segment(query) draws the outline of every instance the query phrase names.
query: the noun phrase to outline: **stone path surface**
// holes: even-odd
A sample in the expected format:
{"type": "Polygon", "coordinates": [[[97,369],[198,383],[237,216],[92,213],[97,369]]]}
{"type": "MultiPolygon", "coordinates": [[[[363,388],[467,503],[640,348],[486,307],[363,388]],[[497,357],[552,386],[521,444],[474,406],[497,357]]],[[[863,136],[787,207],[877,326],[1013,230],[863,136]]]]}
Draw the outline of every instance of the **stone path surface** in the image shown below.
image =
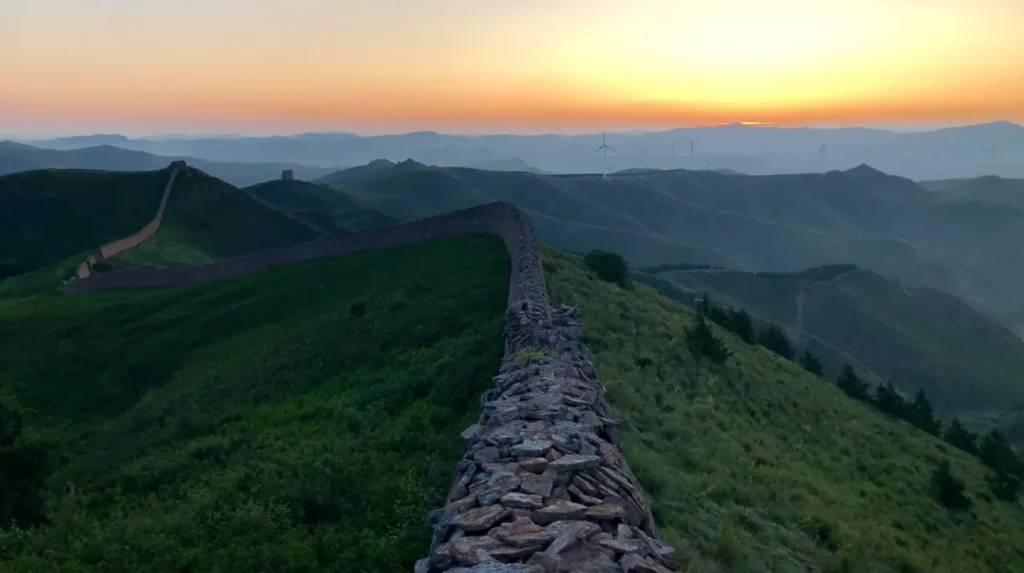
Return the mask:
{"type": "Polygon", "coordinates": [[[577,308],[552,305],[548,297],[535,232],[527,215],[509,203],[493,203],[397,226],[350,236],[321,239],[300,245],[204,265],[163,269],[130,269],[97,274],[62,285],[67,294],[107,288],[190,284],[250,274],[278,265],[373,248],[389,247],[452,235],[493,233],[502,237],[510,256],[511,267],[503,362],[492,388],[481,397],[481,419],[460,434],[466,449],[458,463],[446,504],[428,515],[434,535],[425,557],[416,563],[415,573],[662,573],[679,569],[673,549],[659,540],[657,529],[641,488],[619,448],[616,426],[589,353],[582,341],[582,320],[577,308]]]}

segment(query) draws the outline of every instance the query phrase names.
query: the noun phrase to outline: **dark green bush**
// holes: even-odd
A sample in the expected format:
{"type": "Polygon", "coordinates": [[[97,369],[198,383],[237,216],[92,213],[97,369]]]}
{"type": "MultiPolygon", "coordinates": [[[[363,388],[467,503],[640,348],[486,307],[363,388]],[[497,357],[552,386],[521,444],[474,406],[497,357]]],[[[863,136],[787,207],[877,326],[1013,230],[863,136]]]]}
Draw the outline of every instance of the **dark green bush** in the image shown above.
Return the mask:
{"type": "Polygon", "coordinates": [[[614,252],[599,250],[594,250],[587,253],[584,257],[584,262],[585,266],[594,272],[600,278],[605,281],[618,284],[621,286],[627,286],[629,279],[629,274],[628,265],[625,259],[619,254],[614,252]]]}

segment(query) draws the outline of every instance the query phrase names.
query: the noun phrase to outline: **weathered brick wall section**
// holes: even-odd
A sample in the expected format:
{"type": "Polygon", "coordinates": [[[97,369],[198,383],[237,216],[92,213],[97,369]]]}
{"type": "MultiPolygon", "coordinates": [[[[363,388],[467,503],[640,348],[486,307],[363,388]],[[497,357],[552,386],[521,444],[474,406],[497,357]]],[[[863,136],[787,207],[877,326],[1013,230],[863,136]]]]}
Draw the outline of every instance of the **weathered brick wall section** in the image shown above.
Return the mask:
{"type": "Polygon", "coordinates": [[[175,161],[169,166],[170,173],[156,213],[151,221],[139,231],[129,236],[105,244],[98,248],[96,252],[90,254],[76,269],[76,279],[83,279],[93,274],[93,267],[97,261],[110,258],[121,252],[137,246],[154,235],[160,226],[167,202],[172,190],[175,179],[179,171],[187,167],[184,161],[175,161]]]}
{"type": "Polygon", "coordinates": [[[105,288],[188,284],[249,274],[277,265],[367,249],[397,246],[445,236],[487,232],[502,236],[512,261],[505,335],[505,356],[494,387],[481,398],[481,418],[462,433],[466,453],[458,465],[445,506],[430,513],[434,535],[426,557],[416,563],[415,573],[543,573],[547,572],[660,573],[677,568],[673,550],[658,540],[657,530],[640,486],[621,453],[604,391],[583,342],[579,310],[564,306],[553,308],[545,285],[536,236],[529,218],[512,204],[496,203],[352,236],[331,238],[212,264],[180,268],[114,271],[71,282],[62,287],[68,294],[105,288]]]}

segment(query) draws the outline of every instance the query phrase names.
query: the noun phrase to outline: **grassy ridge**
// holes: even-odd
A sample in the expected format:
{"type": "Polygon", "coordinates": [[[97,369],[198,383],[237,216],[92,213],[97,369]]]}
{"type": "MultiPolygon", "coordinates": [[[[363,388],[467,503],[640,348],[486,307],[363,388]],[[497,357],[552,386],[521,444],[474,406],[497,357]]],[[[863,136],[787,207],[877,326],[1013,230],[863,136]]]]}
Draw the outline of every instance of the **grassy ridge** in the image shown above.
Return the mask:
{"type": "Polygon", "coordinates": [[[736,353],[724,367],[697,370],[684,345],[684,329],[691,324],[693,312],[640,284],[626,290],[594,278],[566,256],[545,252],[548,286],[556,300],[582,308],[585,334],[615,413],[623,419],[623,445],[628,462],[646,489],[663,536],[687,561],[683,571],[924,573],[1024,571],[1024,506],[990,501],[979,461],[904,423],[891,421],[848,399],[838,389],[760,347],[748,346],[730,333],[711,326],[736,353]],[[965,480],[974,505],[970,515],[954,516],[931,498],[929,476],[940,459],[950,459],[955,474],[965,480]],[[639,359],[651,360],[651,366],[637,368],[639,359]]]}
{"type": "Polygon", "coordinates": [[[178,174],[160,229],[150,240],[113,258],[113,262],[119,266],[136,266],[143,265],[166,266],[195,264],[283,247],[315,239],[323,234],[298,219],[293,218],[234,187],[199,170],[189,168],[178,174]]]}
{"type": "Polygon", "coordinates": [[[499,238],[475,235],[290,265],[245,278],[187,287],[0,299],[0,387],[36,413],[27,422],[35,438],[50,442],[64,461],[52,480],[53,524],[35,531],[0,533],[5,572],[328,571],[409,571],[430,540],[425,513],[443,501],[460,448],[458,433],[476,417],[478,394],[488,387],[499,362],[509,263],[499,238]]]}
{"type": "Polygon", "coordinates": [[[393,219],[373,209],[368,209],[344,193],[321,185],[295,180],[274,180],[247,187],[242,190],[260,199],[327,234],[345,234],[362,231],[395,223],[393,219]]]}

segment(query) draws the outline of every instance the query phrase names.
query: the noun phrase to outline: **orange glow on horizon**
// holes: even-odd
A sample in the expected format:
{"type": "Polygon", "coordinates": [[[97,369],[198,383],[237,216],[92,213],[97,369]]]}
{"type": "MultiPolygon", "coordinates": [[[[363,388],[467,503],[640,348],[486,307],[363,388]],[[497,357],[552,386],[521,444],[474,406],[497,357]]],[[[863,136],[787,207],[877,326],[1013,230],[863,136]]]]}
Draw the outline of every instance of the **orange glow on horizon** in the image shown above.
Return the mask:
{"type": "Polygon", "coordinates": [[[61,124],[173,126],[207,124],[242,126],[312,126],[323,130],[366,126],[441,129],[519,126],[558,128],[739,124],[776,125],[895,123],[951,123],[1007,119],[1024,123],[1024,37],[1019,32],[1024,6],[1019,0],[931,0],[925,4],[900,0],[790,0],[777,6],[754,0],[721,0],[718,5],[677,0],[568,0],[555,4],[534,0],[511,4],[494,0],[436,0],[435,4],[398,0],[378,0],[381,6],[329,0],[292,0],[288,13],[317,15],[298,24],[282,18],[279,2],[249,0],[241,11],[236,0],[138,0],[103,13],[77,0],[9,0],[0,11],[0,50],[17,57],[0,59],[0,76],[19,79],[0,87],[0,125],[61,124]]]}

